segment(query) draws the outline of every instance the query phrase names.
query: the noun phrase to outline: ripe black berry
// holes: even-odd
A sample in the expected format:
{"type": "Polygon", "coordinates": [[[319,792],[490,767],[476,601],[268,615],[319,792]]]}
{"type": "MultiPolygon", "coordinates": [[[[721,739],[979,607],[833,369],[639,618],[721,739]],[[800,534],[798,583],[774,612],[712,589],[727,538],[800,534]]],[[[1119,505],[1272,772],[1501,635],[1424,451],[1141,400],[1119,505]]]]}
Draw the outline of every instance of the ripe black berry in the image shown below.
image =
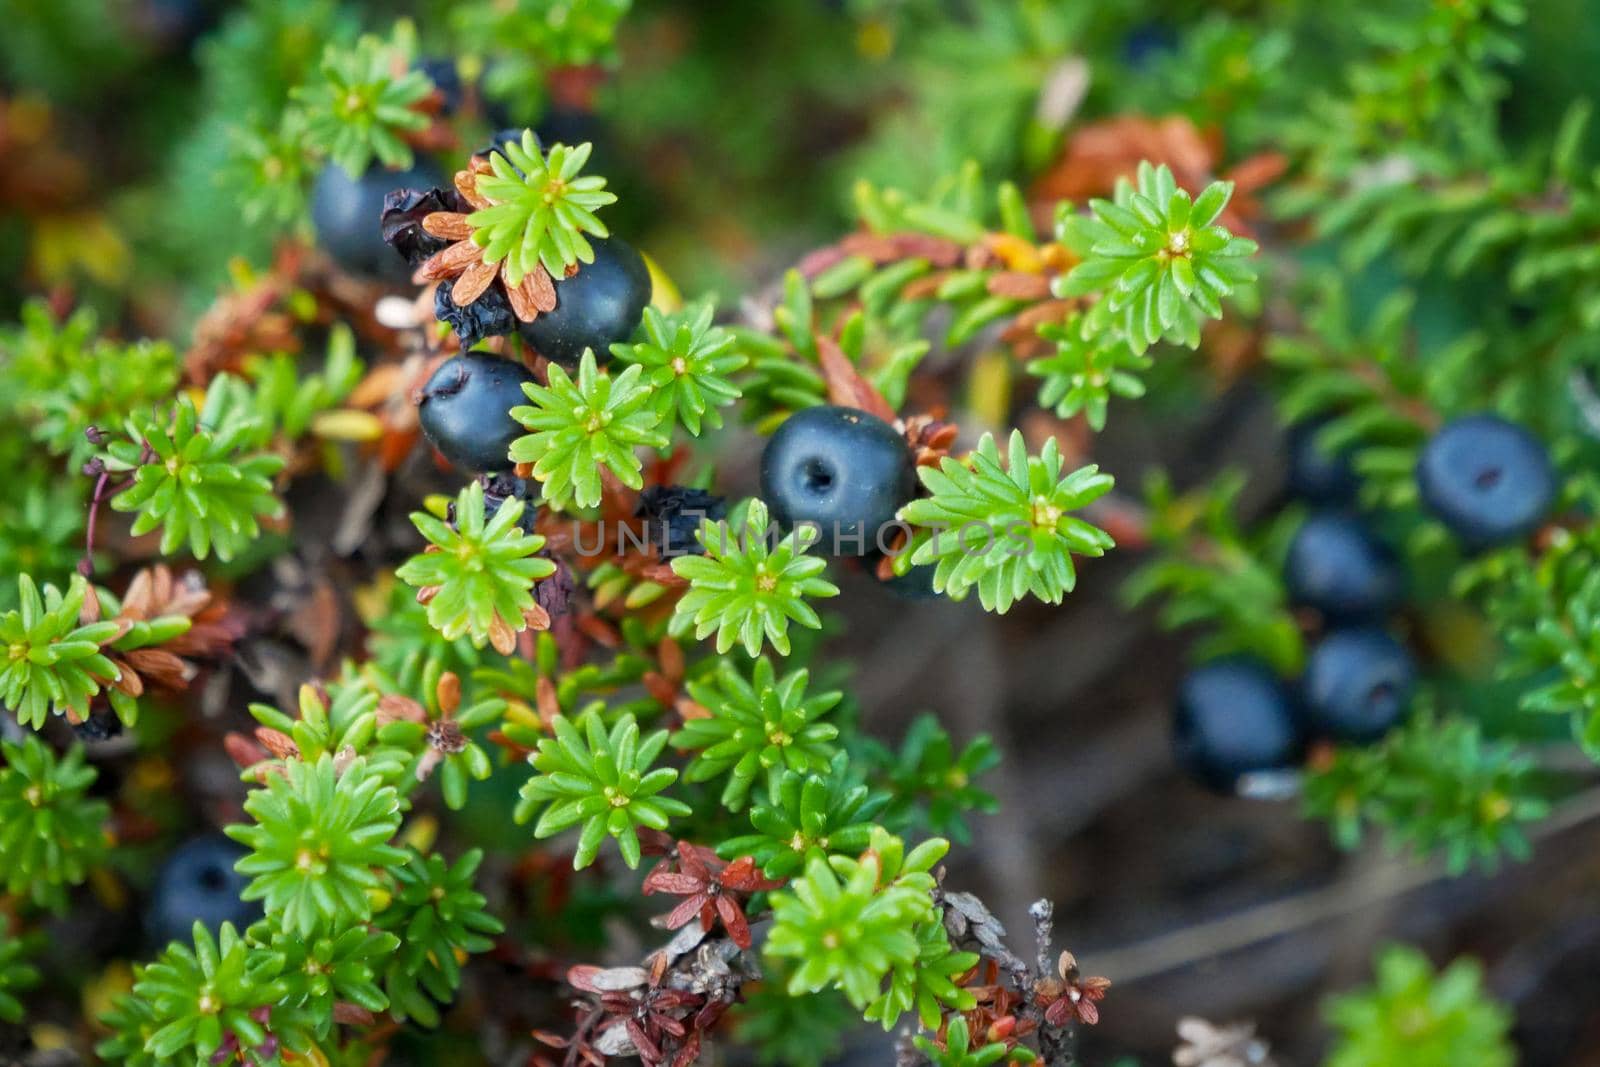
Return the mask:
{"type": "Polygon", "coordinates": [[[465,87],[456,61],[448,57],[423,57],[416,62],[415,67],[429,77],[440,96],[440,116],[448,118],[459,112],[465,99],[465,87]]]}
{"type": "Polygon", "coordinates": [[[1218,792],[1233,792],[1243,775],[1287,769],[1299,760],[1304,743],[1296,708],[1286,687],[1267,665],[1254,659],[1240,658],[1213,662],[1189,671],[1180,682],[1175,709],[1173,733],[1174,752],[1179,765],[1203,785],[1218,792]]]}
{"type": "Polygon", "coordinates": [[[650,300],[652,285],[647,266],[638,251],[617,237],[591,240],[595,255],[593,263],[581,264],[576,274],[555,280],[557,307],[518,327],[523,338],[537,353],[557,363],[577,364],[585,349],[592,349],[598,362],[609,358],[610,345],[627,340],[641,321],[644,307],[650,300]]]}
{"type": "Polygon", "coordinates": [[[894,521],[896,511],[912,497],[916,486],[911,455],[903,437],[889,424],[871,414],[852,408],[823,405],[798,411],[781,424],[764,449],[761,466],[761,492],[778,524],[788,527],[810,522],[821,528],[820,549],[832,555],[862,555],[877,547],[880,529],[894,521]]]}
{"type": "Polygon", "coordinates": [[[1381,739],[1404,715],[1415,680],[1415,667],[1409,652],[1390,636],[1378,628],[1366,627],[1330,632],[1310,654],[1302,684],[1308,728],[1315,735],[1355,744],[1367,744],[1381,739]]]}
{"type": "Polygon", "coordinates": [[[1359,483],[1347,454],[1330,452],[1318,444],[1318,434],[1325,423],[1318,421],[1298,424],[1289,431],[1289,464],[1286,481],[1287,487],[1293,495],[1313,503],[1327,505],[1341,505],[1353,502],[1359,488],[1359,483]]]}
{"type": "Polygon", "coordinates": [[[80,722],[73,724],[72,729],[78,738],[86,742],[104,741],[120,736],[123,731],[123,722],[111,711],[93,711],[80,722]]]}
{"type": "Polygon", "coordinates": [[[153,942],[162,945],[174,940],[188,942],[196,919],[202,922],[215,933],[222,922],[230,922],[242,930],[262,914],[260,904],[243,902],[239,897],[249,880],[234,870],[234,865],[246,853],[242,847],[221,835],[207,835],[187,841],[168,857],[157,875],[146,917],[146,930],[153,942]]]}
{"type": "Polygon", "coordinates": [[[1455,534],[1465,547],[1475,550],[1516,541],[1534,531],[1548,514],[1557,492],[1557,473],[1542,442],[1520,426],[1494,415],[1480,414],[1458,418],[1440,429],[1424,446],[1415,471],[1423,504],[1455,534]]]}
{"type": "Polygon", "coordinates": [[[1285,580],[1290,599],[1295,604],[1314,608],[1335,621],[1375,619],[1396,606],[1400,601],[1404,578],[1394,554],[1357,519],[1340,513],[1324,512],[1308,517],[1291,542],[1285,564],[1285,580]]]}
{"type": "Polygon", "coordinates": [[[511,408],[528,403],[521,384],[535,380],[532,374],[519,363],[493,355],[469,353],[452,358],[440,366],[421,391],[419,402],[419,422],[425,435],[445,458],[460,469],[473,472],[504,471],[512,466],[508,454],[511,443],[526,431],[509,415],[511,408]]]}
{"type": "Polygon", "coordinates": [[[635,509],[635,516],[646,520],[646,536],[665,557],[687,554],[701,554],[703,550],[695,536],[703,519],[714,522],[726,516],[725,502],[722,497],[704,490],[674,485],[646,487],[640,494],[635,509]]]}
{"type": "Polygon", "coordinates": [[[359,178],[353,178],[339,166],[329,163],[319,174],[312,191],[311,214],[320,244],[340,267],[352,273],[398,282],[406,280],[410,273],[385,246],[381,231],[386,193],[401,187],[426,188],[442,184],[443,180],[434,167],[421,160],[409,170],[393,171],[375,165],[359,178]]]}

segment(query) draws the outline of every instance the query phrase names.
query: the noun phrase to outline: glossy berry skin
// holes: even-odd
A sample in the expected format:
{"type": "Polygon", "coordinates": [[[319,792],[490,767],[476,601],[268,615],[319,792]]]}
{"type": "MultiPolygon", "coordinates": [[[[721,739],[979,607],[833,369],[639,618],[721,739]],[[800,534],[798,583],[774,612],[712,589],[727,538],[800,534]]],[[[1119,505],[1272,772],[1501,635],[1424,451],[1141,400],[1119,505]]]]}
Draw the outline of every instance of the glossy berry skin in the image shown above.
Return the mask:
{"type": "Polygon", "coordinates": [[[1448,527],[1466,548],[1476,550],[1518,541],[1536,530],[1549,512],[1557,492],[1557,473],[1543,444],[1521,426],[1494,415],[1482,414],[1460,417],[1441,428],[1424,446],[1415,471],[1422,504],[1448,527]]]}
{"type": "Polygon", "coordinates": [[[1348,504],[1355,500],[1360,485],[1347,454],[1330,452],[1318,444],[1317,438],[1324,422],[1300,423],[1290,429],[1288,440],[1289,462],[1286,483],[1288,490],[1297,497],[1315,504],[1333,506],[1348,504]]]}
{"type": "Polygon", "coordinates": [[[402,187],[427,188],[443,184],[443,178],[433,166],[421,161],[406,171],[392,171],[376,164],[359,178],[353,178],[336,164],[327,164],[317,177],[311,196],[311,215],[319,244],[341,268],[351,273],[399,283],[407,281],[410,271],[385,245],[380,227],[386,193],[402,187]]]}
{"type": "Polygon", "coordinates": [[[806,521],[820,526],[819,550],[831,555],[862,555],[878,547],[879,530],[894,521],[897,510],[912,498],[916,484],[911,455],[903,437],[888,423],[862,410],[823,404],[796,412],[780,425],[765,447],[760,470],[761,490],[775,520],[786,529],[806,521]]]}
{"type": "Polygon", "coordinates": [[[262,916],[260,903],[242,901],[239,897],[250,879],[234,871],[234,865],[247,851],[222,835],[206,835],[189,840],[168,856],[157,875],[146,917],[146,931],[154,944],[163,946],[174,940],[188,943],[194,922],[200,920],[214,933],[223,922],[232,922],[240,931],[262,916]]]}
{"type": "Polygon", "coordinates": [[[1297,764],[1303,750],[1303,734],[1297,711],[1289,690],[1266,664],[1248,657],[1211,662],[1192,670],[1180,681],[1174,713],[1173,740],[1175,756],[1179,765],[1205,787],[1220,793],[1232,793],[1245,774],[1285,770],[1297,764]]]}
{"type": "Polygon", "coordinates": [[[1301,683],[1307,726],[1313,735],[1352,744],[1369,744],[1383,738],[1404,716],[1415,682],[1416,670],[1412,657],[1402,645],[1385,632],[1372,626],[1330,632],[1312,651],[1301,683]]]}
{"type": "Polygon", "coordinates": [[[1403,592],[1403,574],[1395,555],[1356,518],[1340,513],[1324,512],[1309,516],[1291,542],[1285,564],[1285,581],[1292,604],[1313,608],[1335,622],[1368,620],[1378,618],[1398,605],[1403,592]]]}
{"type": "Polygon", "coordinates": [[[555,362],[576,365],[586,348],[593,350],[598,363],[609,359],[610,345],[627,340],[639,324],[644,308],[651,298],[652,285],[647,266],[639,252],[617,237],[590,240],[596,256],[592,263],[582,264],[576,274],[555,280],[557,307],[518,327],[522,338],[539,354],[555,362]]]}
{"type": "Polygon", "coordinates": [[[441,365],[420,392],[418,416],[423,432],[438,451],[457,469],[477,473],[507,470],[513,466],[508,455],[511,443],[526,432],[509,414],[511,408],[528,403],[521,385],[535,380],[531,372],[517,362],[483,353],[468,353],[453,358],[441,365]]]}

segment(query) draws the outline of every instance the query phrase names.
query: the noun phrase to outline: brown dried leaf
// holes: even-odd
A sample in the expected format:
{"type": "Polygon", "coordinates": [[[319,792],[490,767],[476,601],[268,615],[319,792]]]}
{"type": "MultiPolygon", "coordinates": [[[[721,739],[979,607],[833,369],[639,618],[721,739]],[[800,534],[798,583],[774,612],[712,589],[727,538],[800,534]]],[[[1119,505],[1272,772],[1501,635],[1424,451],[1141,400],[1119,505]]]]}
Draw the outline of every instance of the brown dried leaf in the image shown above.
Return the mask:
{"type": "Polygon", "coordinates": [[[423,217],[421,225],[425,232],[437,237],[453,241],[461,241],[469,239],[473,232],[465,214],[456,212],[433,212],[423,217]]]}
{"type": "Polygon", "coordinates": [[[895,421],[896,415],[882,394],[864,378],[834,340],[823,335],[815,338],[824,381],[827,385],[829,400],[836,404],[864,411],[890,423],[895,421]]]}
{"type": "Polygon", "coordinates": [[[452,286],[451,295],[457,305],[464,306],[477,300],[487,289],[499,275],[499,265],[487,263],[480,259],[467,267],[452,286]]]}

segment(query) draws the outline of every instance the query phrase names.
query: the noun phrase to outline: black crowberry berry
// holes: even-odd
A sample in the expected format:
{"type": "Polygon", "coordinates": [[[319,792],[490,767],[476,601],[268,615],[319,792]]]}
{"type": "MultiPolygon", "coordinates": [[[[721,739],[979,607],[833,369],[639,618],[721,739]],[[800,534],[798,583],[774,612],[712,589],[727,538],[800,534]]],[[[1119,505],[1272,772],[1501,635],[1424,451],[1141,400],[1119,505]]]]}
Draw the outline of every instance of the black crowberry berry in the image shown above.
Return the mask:
{"type": "Polygon", "coordinates": [[[785,528],[808,522],[821,528],[820,550],[833,555],[862,555],[878,547],[880,529],[894,521],[897,510],[912,498],[916,484],[911,456],[903,436],[882,419],[857,409],[822,404],[799,411],[781,423],[763,452],[760,476],[762,495],[777,522],[785,528]]]}
{"type": "Polygon", "coordinates": [[[1457,418],[1443,427],[1424,446],[1415,471],[1422,503],[1455,534],[1465,547],[1475,550],[1516,541],[1534,531],[1548,514],[1557,492],[1557,475],[1544,445],[1524,428],[1495,415],[1481,414],[1457,418]]]}
{"type": "Polygon", "coordinates": [[[214,933],[223,922],[232,922],[240,931],[262,915],[261,905],[239,899],[249,879],[235,871],[234,865],[247,851],[222,835],[207,835],[188,840],[168,857],[157,875],[146,917],[146,931],[154,944],[164,945],[173,940],[189,942],[195,920],[201,921],[214,933]]]}
{"type": "Polygon", "coordinates": [[[627,341],[639,323],[653,288],[647,266],[639,252],[618,237],[591,240],[595,255],[593,263],[581,264],[576,274],[555,280],[557,307],[540,315],[532,322],[518,325],[522,338],[539,354],[557,363],[577,364],[585,349],[592,349],[598,362],[609,358],[611,344],[627,341]]]}
{"type": "Polygon", "coordinates": [[[451,117],[460,111],[465,99],[465,88],[457,62],[450,57],[423,57],[416,62],[415,68],[427,75],[440,95],[439,115],[446,118],[451,117]]]}
{"type": "Polygon", "coordinates": [[[73,724],[72,729],[78,738],[86,742],[94,742],[107,740],[120,736],[123,731],[123,722],[111,711],[93,711],[80,722],[73,724]]]}
{"type": "Polygon", "coordinates": [[[1308,728],[1313,735],[1354,744],[1367,744],[1379,740],[1404,716],[1415,680],[1415,666],[1408,651],[1384,631],[1371,627],[1332,631],[1312,650],[1302,682],[1303,699],[1308,728]]]}
{"type": "Polygon", "coordinates": [[[1374,619],[1394,608],[1401,600],[1403,581],[1401,568],[1393,553],[1358,520],[1342,513],[1325,512],[1312,515],[1305,521],[1290,544],[1285,565],[1285,580],[1290,600],[1297,605],[1314,608],[1331,619],[1340,621],[1374,619]]]}
{"type": "Polygon", "coordinates": [[[429,187],[440,185],[443,179],[432,165],[420,161],[408,171],[390,171],[376,164],[357,179],[331,162],[319,173],[312,192],[311,215],[321,246],[340,267],[352,273],[398,282],[405,281],[410,274],[385,247],[380,227],[386,195],[398,187],[429,187]]]}
{"type": "Polygon", "coordinates": [[[1224,793],[1233,792],[1244,775],[1292,768],[1302,755],[1303,739],[1297,712],[1288,689],[1267,665],[1254,659],[1238,658],[1214,662],[1195,668],[1180,681],[1174,715],[1173,738],[1175,756],[1180,766],[1207,788],[1224,793]]]}
{"type": "Polygon", "coordinates": [[[508,454],[511,443],[526,431],[508,414],[512,408],[528,402],[521,385],[535,380],[531,372],[517,362],[488,354],[468,353],[450,359],[439,367],[419,394],[419,424],[429,440],[454,466],[469,472],[489,472],[509,469],[512,465],[508,454]]]}
{"type": "Polygon", "coordinates": [[[1354,502],[1360,484],[1345,452],[1330,452],[1319,444],[1318,435],[1325,422],[1315,421],[1294,425],[1289,432],[1289,463],[1286,481],[1288,490],[1297,497],[1316,504],[1335,506],[1354,502]]]}
{"type": "Polygon", "coordinates": [[[701,554],[703,550],[695,536],[703,519],[715,522],[726,516],[725,498],[704,490],[676,485],[647,486],[640,494],[635,509],[635,516],[646,520],[646,536],[665,557],[687,554],[701,554]]]}

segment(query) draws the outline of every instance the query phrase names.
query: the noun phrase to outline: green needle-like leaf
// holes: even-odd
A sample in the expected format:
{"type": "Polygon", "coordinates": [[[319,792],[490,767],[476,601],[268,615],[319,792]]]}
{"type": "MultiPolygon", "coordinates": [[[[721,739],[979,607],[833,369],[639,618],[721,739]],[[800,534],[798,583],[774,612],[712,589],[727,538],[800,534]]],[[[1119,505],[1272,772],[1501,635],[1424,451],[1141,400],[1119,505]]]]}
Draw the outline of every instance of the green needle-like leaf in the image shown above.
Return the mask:
{"type": "Polygon", "coordinates": [[[114,497],[110,505],[117,511],[136,513],[131,532],[136,536],[161,528],[161,554],[173,554],[186,544],[202,560],[214,550],[219,559],[229,560],[260,537],[259,518],[281,515],[283,505],[274,493],[272,478],[285,466],[281,456],[259,451],[262,423],[250,418],[223,418],[231,391],[220,378],[208,391],[205,412],[197,411],[190,397],[180,393],[171,419],[148,413],[135,413],[126,420],[126,438],[109,444],[105,458],[108,470],[133,472],[133,483],[114,497]]]}
{"type": "Polygon", "coordinates": [[[118,624],[110,621],[79,625],[80,612],[90,591],[85,579],[75,575],[65,595],[47,584],[42,595],[27,573],[18,575],[19,607],[0,616],[0,703],[14,711],[19,722],[40,730],[50,713],[86,717],[91,698],[121,675],[117,668],[101,649],[119,635],[118,624]]]}
{"type": "Polygon", "coordinates": [[[667,317],[653,307],[645,308],[643,326],[647,339],[635,344],[614,344],[610,351],[621,362],[645,367],[644,379],[651,389],[651,403],[664,423],[676,418],[693,436],[699,436],[703,428],[716,429],[724,423],[718,409],[738,401],[742,392],[730,382],[730,376],[745,367],[749,357],[735,349],[736,337],[729,331],[711,324],[715,309],[706,301],[667,317]]]}
{"type": "Polygon", "coordinates": [[[373,35],[364,35],[352,46],[329,45],[322,60],[319,82],[294,88],[292,96],[302,109],[305,141],[353,176],[363,175],[374,156],[386,166],[397,170],[412,166],[413,152],[401,135],[428,127],[429,118],[414,107],[434,90],[426,73],[411,68],[411,41],[402,33],[391,43],[373,35]]]}
{"type": "Polygon", "coordinates": [[[531,432],[513,442],[509,456],[515,463],[533,463],[533,477],[542,483],[544,500],[557,509],[593,507],[600,502],[602,489],[601,468],[609,469],[623,484],[635,489],[642,487],[642,465],[634,450],[640,446],[664,448],[669,440],[659,429],[661,414],[651,406],[651,388],[643,379],[643,366],[631,365],[615,377],[599,373],[593,351],[585,350],[575,382],[559,365],[550,364],[548,387],[525,382],[523,389],[533,405],[514,407],[509,414],[531,432]]]}
{"type": "Polygon", "coordinates": [[[477,177],[476,191],[493,205],[468,215],[474,242],[482,248],[485,263],[503,263],[505,284],[514,288],[541,263],[553,278],[562,278],[570,266],[594,261],[594,252],[585,234],[603,238],[610,233],[594,212],[616,201],[616,195],[605,190],[605,178],[580,174],[593,148],[587,143],[574,147],[556,144],[543,154],[531,130],[524,130],[521,141],[507,141],[488,157],[493,173],[477,177]]]}
{"type": "Polygon", "coordinates": [[[607,835],[615,839],[627,866],[637,867],[641,853],[636,826],[666,831],[671,818],[690,815],[690,807],[660,793],[679,776],[674,768],[651,768],[669,739],[665,729],[641,738],[635,717],[626,713],[607,731],[601,719],[602,706],[592,705],[579,718],[583,731],[565,716],[556,716],[553,723],[554,736],[542,738],[531,761],[538,773],[523,786],[515,814],[517,822],[526,822],[538,811],[535,838],[547,838],[577,825],[582,827],[574,862],[575,870],[590,865],[607,835]]]}
{"type": "Polygon", "coordinates": [[[83,747],[75,746],[59,760],[49,746],[30,735],[20,745],[0,744],[4,765],[0,770],[0,883],[8,893],[55,910],[65,906],[65,887],[81,883],[105,855],[108,845],[106,833],[110,812],[106,803],[86,794],[98,775],[94,767],[85,764],[83,747]]]}
{"type": "Polygon", "coordinates": [[[526,615],[537,607],[532,592],[533,583],[554,573],[555,563],[537,555],[546,542],[542,536],[526,533],[519,524],[525,506],[521,500],[507,499],[487,521],[483,486],[475,481],[462,490],[456,502],[454,527],[422,511],[411,514],[412,522],[434,547],[413,557],[395,572],[399,579],[419,589],[419,599],[426,602],[428,623],[449,641],[465,636],[479,649],[492,641],[501,652],[510,653],[513,635],[527,628],[526,615]]]}
{"type": "Polygon", "coordinates": [[[701,782],[728,775],[721,801],[730,809],[740,809],[756,779],[765,775],[771,795],[775,796],[783,771],[825,773],[835,750],[836,726],[817,721],[839,704],[843,694],[836,691],[807,696],[808,671],[796,670],[779,681],[769,660],[757,659],[752,679],[745,679],[731,660],[722,659],[711,681],[689,683],[688,692],[709,715],[688,720],[672,739],[676,747],[699,750],[684,774],[687,782],[701,782]]]}
{"type": "Polygon", "coordinates": [[[1098,557],[1114,544],[1107,532],[1071,514],[1111,490],[1112,478],[1090,465],[1063,476],[1059,448],[1052,437],[1037,457],[1029,457],[1021,432],[1014,430],[1004,464],[992,435],[986,434],[968,459],[945,458],[938,469],[922,466],[917,472],[931,495],[911,502],[898,515],[915,527],[909,565],[935,564],[934,589],[960,601],[976,586],[984,609],[1002,613],[1028,592],[1049,603],[1057,603],[1076,585],[1075,555],[1098,557]]]}
{"type": "Polygon", "coordinates": [[[1065,279],[1062,296],[1104,295],[1104,305],[1136,354],[1164,337],[1195,348],[1202,318],[1221,318],[1221,299],[1256,277],[1246,258],[1258,251],[1254,241],[1233,235],[1215,222],[1232,196],[1232,183],[1214,182],[1193,201],[1188,192],[1178,188],[1169,167],[1140,163],[1136,185],[1120,180],[1112,201],[1093,200],[1091,216],[1072,215],[1063,222],[1062,238],[1084,258],[1065,279]]]}
{"type": "Polygon", "coordinates": [[[230,826],[226,831],[252,851],[237,864],[237,871],[253,878],[242,895],[245,900],[264,900],[269,916],[284,929],[306,937],[319,931],[338,930],[371,918],[374,894],[384,886],[376,869],[405,862],[408,854],[388,843],[400,824],[400,797],[360,758],[340,770],[332,756],[326,754],[314,763],[288,759],[281,774],[268,774],[264,786],[251,792],[244,804],[255,823],[230,826]]]}
{"type": "Polygon", "coordinates": [[[675,607],[674,626],[693,626],[697,641],[715,633],[717,653],[726,653],[738,642],[752,658],[759,655],[765,641],[782,655],[789,655],[788,628],[791,620],[812,629],[820,628],[822,622],[805,598],[837,596],[839,588],[820,576],[827,566],[823,559],[804,555],[805,548],[821,535],[814,527],[800,526],[768,548],[769,514],[765,503],[755,499],[748,507],[743,531],[735,533],[728,523],[703,520],[696,537],[706,554],[677,557],[671,562],[674,572],[692,583],[675,607]]]}

